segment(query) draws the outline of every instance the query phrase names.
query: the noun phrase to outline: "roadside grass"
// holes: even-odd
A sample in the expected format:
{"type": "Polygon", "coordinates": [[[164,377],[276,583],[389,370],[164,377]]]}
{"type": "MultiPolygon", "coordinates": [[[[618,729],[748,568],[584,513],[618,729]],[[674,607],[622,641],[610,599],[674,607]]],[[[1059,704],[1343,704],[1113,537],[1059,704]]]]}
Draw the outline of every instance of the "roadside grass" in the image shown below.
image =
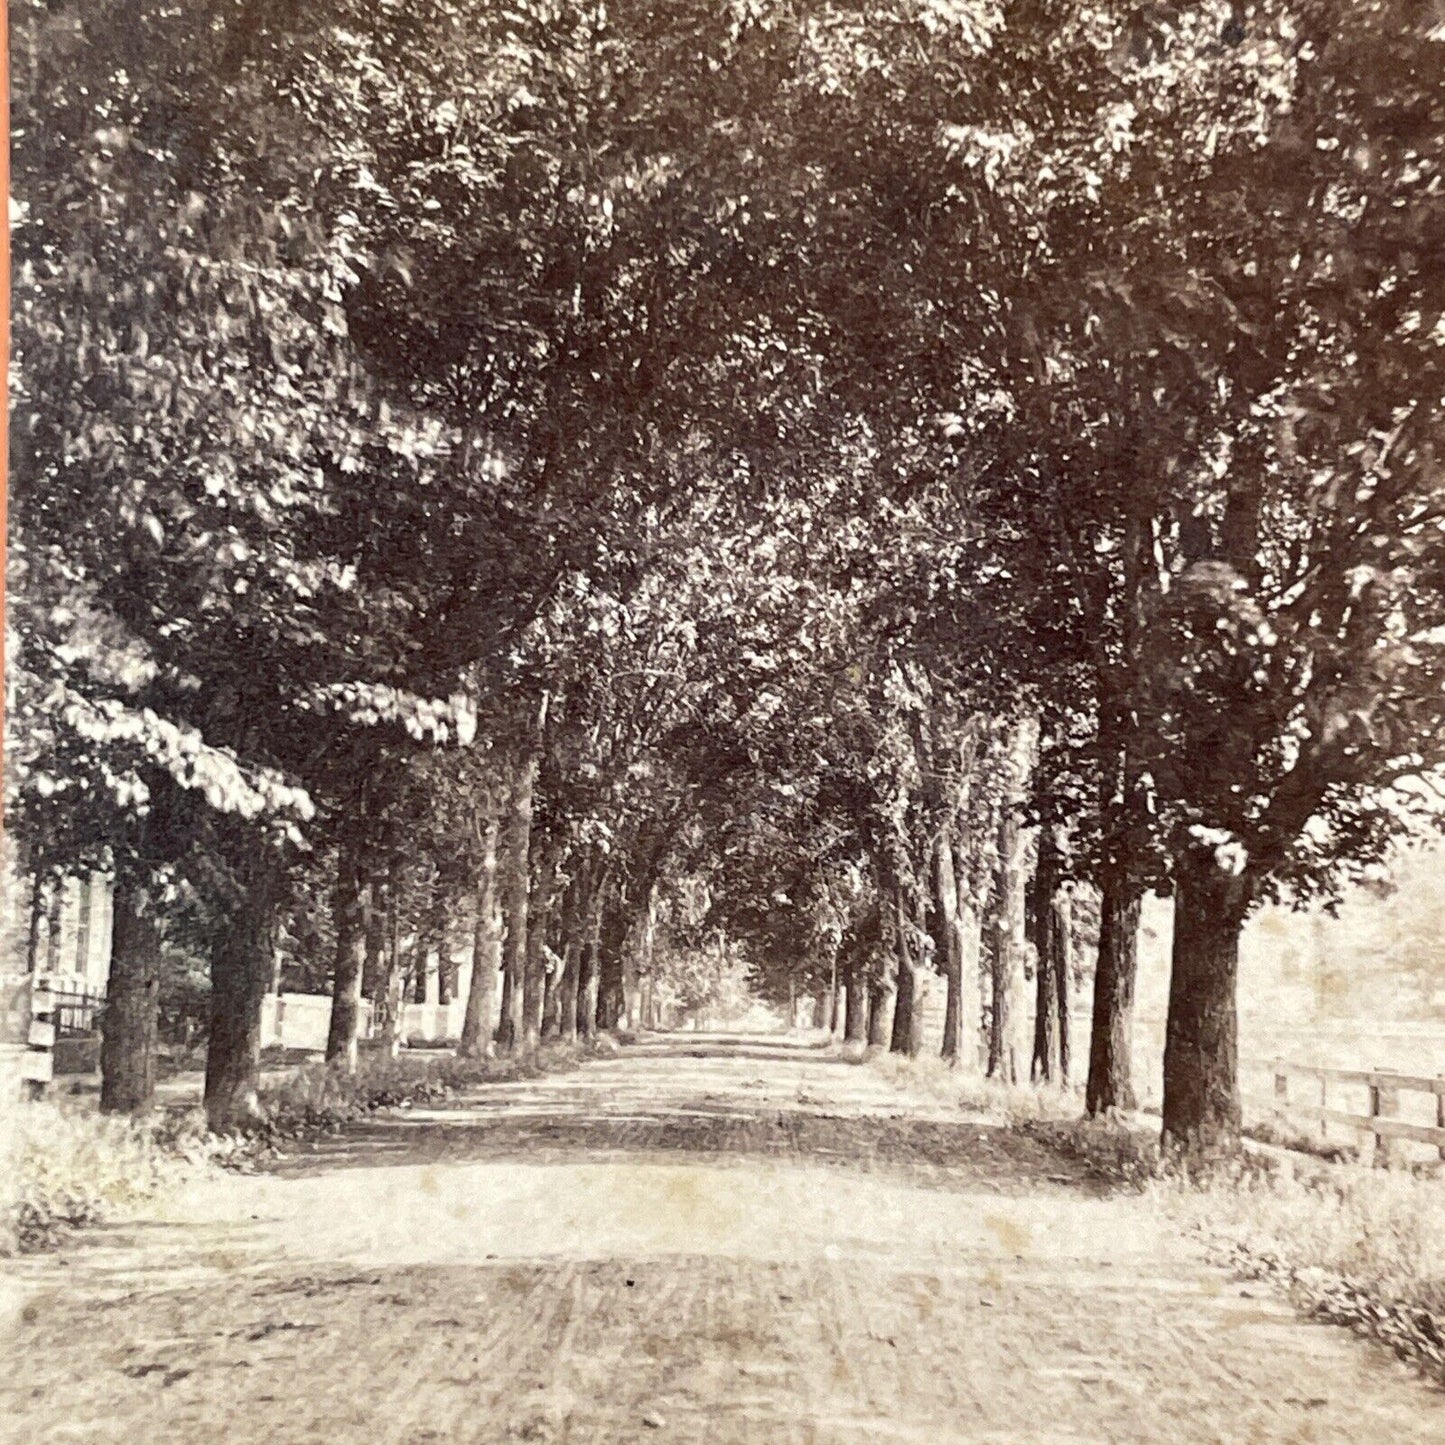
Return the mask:
{"type": "Polygon", "coordinates": [[[1440,1178],[1407,1170],[1380,1170],[1361,1162],[1330,1162],[1308,1157],[1255,1153],[1192,1177],[1162,1170],[1145,1189],[1174,1219],[1206,1241],[1212,1256],[1241,1277],[1269,1281],[1311,1317],[1339,1324],[1378,1341],[1445,1384],[1445,1198],[1440,1178]]]}
{"type": "Polygon", "coordinates": [[[879,1055],[870,1064],[898,1086],[954,1100],[967,1112],[987,1112],[1085,1165],[1203,1241],[1210,1256],[1242,1278],[1266,1281],[1286,1295],[1305,1315],[1347,1327],[1384,1345],[1445,1385],[1445,1182],[1437,1169],[1375,1169],[1350,1150],[1334,1158],[1290,1151],[1273,1138],[1229,1159],[1187,1169],[1160,1149],[1157,1120],[1141,1114],[1108,1120],[1081,1119],[1082,1100],[1076,1092],[1004,1087],[986,1080],[960,1078],[939,1061],[879,1055]]]}
{"type": "Polygon", "coordinates": [[[199,1108],[162,1109],[141,1120],[97,1114],[92,1102],[63,1096],[15,1105],[0,1120],[0,1255],[54,1248],[71,1231],[121,1220],[205,1169],[247,1170],[278,1153],[286,1142],[331,1133],[382,1110],[445,1101],[481,1084],[536,1077],[574,1067],[584,1058],[610,1052],[606,1044],[580,1046],[546,1044],[532,1056],[471,1061],[434,1051],[411,1057],[363,1056],[354,1075],[316,1062],[260,1089],[264,1121],[253,1133],[235,1135],[211,1135],[199,1108]]]}
{"type": "Polygon", "coordinates": [[[1051,1121],[1063,1122],[1076,1119],[1081,1105],[1072,1094],[1053,1088],[1008,1085],[974,1074],[967,1074],[936,1057],[911,1057],[873,1050],[857,1057],[894,1086],[925,1095],[942,1103],[952,1103],[968,1113],[985,1117],[996,1123],[1018,1125],[1051,1121]]]}
{"type": "Polygon", "coordinates": [[[4,1191],[0,1198],[0,1255],[54,1247],[68,1232],[118,1219],[193,1175],[223,1161],[235,1149],[234,1141],[208,1136],[198,1111],[161,1113],[144,1120],[98,1115],[92,1109],[63,1098],[19,1104],[6,1116],[3,1165],[4,1191]]]}
{"type": "Polygon", "coordinates": [[[266,1121],[258,1132],[265,1138],[276,1141],[298,1137],[308,1132],[332,1130],[386,1108],[402,1108],[443,1101],[479,1084],[533,1078],[573,1067],[585,1055],[580,1047],[546,1044],[534,1054],[481,1060],[465,1059],[434,1049],[396,1056],[363,1055],[354,1074],[323,1063],[307,1064],[279,1081],[263,1085],[258,1096],[266,1121]]]}

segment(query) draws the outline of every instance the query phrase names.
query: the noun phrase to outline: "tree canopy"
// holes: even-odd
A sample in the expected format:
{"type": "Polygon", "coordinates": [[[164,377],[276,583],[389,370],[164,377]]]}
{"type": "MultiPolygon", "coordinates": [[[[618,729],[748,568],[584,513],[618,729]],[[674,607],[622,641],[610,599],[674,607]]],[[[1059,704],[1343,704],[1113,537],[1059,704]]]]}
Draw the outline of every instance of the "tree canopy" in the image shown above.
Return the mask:
{"type": "Polygon", "coordinates": [[[767,999],[826,998],[848,1035],[916,1052],[929,975],[944,976],[948,1057],[1015,1077],[1032,980],[1035,1074],[1068,1073],[1070,969],[1098,953],[1088,1106],[1129,1104],[1126,1046],[1139,897],[1153,889],[1177,900],[1164,1129],[1186,1146],[1230,1141],[1240,1124],[1232,1007],[1239,927],[1262,901],[1327,897],[1437,812],[1445,739],[1445,486],[1441,479],[1443,27],[1417,0],[1140,4],[1127,0],[732,0],[726,4],[230,0],[205,7],[25,1],[13,11],[15,298],[10,809],[37,880],[95,867],[114,874],[125,918],[111,979],[115,1037],[151,1049],[156,940],[186,937],[212,964],[210,1112],[225,1125],[254,1105],[259,1013],[278,937],[312,939],[308,971],[336,992],[334,1044],[346,1058],[363,989],[385,1014],[408,947],[425,962],[471,928],[477,980],[502,968],[501,1046],[646,1020],[643,992],[697,1014],[746,974],[767,999]]]}

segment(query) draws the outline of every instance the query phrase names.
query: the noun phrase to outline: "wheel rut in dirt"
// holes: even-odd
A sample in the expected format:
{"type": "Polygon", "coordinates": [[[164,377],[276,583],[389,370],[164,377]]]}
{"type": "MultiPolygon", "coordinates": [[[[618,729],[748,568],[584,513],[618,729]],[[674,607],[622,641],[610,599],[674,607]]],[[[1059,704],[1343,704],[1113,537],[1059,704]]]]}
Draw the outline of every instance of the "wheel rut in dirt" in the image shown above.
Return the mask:
{"type": "Polygon", "coordinates": [[[146,1227],[121,1230],[28,1269],[32,1294],[10,1345],[17,1366],[0,1387],[0,1438],[33,1440],[588,1441],[790,1442],[1431,1439],[1442,1418],[1439,1396],[1341,1333],[1298,1322],[1285,1307],[1207,1267],[1144,1200],[1114,1195],[1031,1136],[885,1082],[877,1072],[783,1040],[661,1038],[569,1074],[492,1087],[447,1109],[412,1111],[311,1147],[263,1175],[212,1181],[146,1227]]]}

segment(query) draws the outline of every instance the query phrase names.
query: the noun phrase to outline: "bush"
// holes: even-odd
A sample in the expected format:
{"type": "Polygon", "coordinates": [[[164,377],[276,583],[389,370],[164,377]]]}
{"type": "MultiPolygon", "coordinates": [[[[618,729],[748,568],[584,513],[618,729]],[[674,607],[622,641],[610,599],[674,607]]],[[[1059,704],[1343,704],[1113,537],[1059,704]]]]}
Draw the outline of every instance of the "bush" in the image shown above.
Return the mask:
{"type": "MultiPolygon", "coordinates": [[[[1008,1085],[962,1071],[937,1057],[914,1057],[883,1051],[866,1051],[860,1059],[894,1086],[908,1089],[1003,1124],[1021,1124],[1044,1120],[1071,1120],[1076,1119],[1080,1103],[1074,1094],[1056,1089],[1008,1085]]],[[[856,1042],[844,1047],[844,1057],[858,1058],[856,1042]]]]}
{"type": "Polygon", "coordinates": [[[549,1043],[532,1056],[473,1061],[429,1049],[419,1056],[361,1055],[356,1072],[350,1074],[331,1064],[312,1064],[260,1092],[260,1103],[268,1122],[262,1133],[278,1140],[314,1132],[329,1132],[384,1108],[406,1107],[443,1101],[479,1084],[534,1077],[573,1066],[586,1050],[549,1043]]]}
{"type": "Polygon", "coordinates": [[[1004,1088],[987,1081],[961,1078],[937,1061],[880,1055],[871,1064],[894,1083],[950,1100],[969,1112],[993,1114],[1122,1188],[1136,1191],[1204,1242],[1214,1258],[1243,1277],[1269,1280],[1306,1313],[1379,1341],[1445,1384],[1445,1192],[1438,1174],[1373,1169],[1353,1151],[1334,1145],[1324,1154],[1318,1141],[1269,1134],[1268,1144],[1308,1142],[1310,1153],[1256,1147],[1202,1164],[1187,1164],[1160,1150],[1157,1119],[1080,1120],[1078,1097],[1058,1091],[1004,1088]]]}
{"type": "Polygon", "coordinates": [[[142,1120],[96,1114],[92,1101],[58,1098],[20,1105],[0,1121],[0,1177],[7,1187],[0,1197],[0,1254],[54,1247],[68,1231],[113,1221],[205,1168],[250,1169],[285,1139],[330,1132],[381,1109],[441,1101],[481,1083],[531,1077],[574,1066],[578,1059],[601,1050],[549,1044],[528,1058],[474,1061],[433,1053],[421,1058],[364,1056],[355,1075],[317,1063],[302,1068],[281,1082],[262,1088],[261,1101],[269,1122],[257,1135],[209,1135],[202,1111],[162,1112],[142,1120]]]}
{"type": "Polygon", "coordinates": [[[0,1252],[29,1251],[54,1245],[67,1230],[99,1224],[119,1217],[178,1182],[191,1170],[228,1155],[233,1146],[207,1138],[200,1115],[165,1116],[143,1121],[100,1115],[75,1102],[45,1100],[19,1106],[8,1119],[3,1175],[7,1184],[0,1223],[0,1252]]]}

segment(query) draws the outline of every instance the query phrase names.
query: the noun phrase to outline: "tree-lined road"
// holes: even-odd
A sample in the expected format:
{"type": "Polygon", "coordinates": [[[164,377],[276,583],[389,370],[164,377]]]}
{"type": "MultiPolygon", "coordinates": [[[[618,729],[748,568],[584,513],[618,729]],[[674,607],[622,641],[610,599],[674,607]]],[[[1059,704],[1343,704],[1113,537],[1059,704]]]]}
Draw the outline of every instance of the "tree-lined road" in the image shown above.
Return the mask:
{"type": "Polygon", "coordinates": [[[1440,1435],[1440,1398],[1384,1356],[1210,1269],[1147,1201],[1114,1195],[1034,1139],[885,1082],[877,1073],[780,1037],[670,1035],[565,1075],[490,1087],[451,1108],[401,1113],[292,1156],[264,1175],[210,1180],[150,1219],[20,1266],[20,1311],[8,1322],[0,1436],[13,1441],[630,1441],[760,1442],[1216,1440],[1242,1441],[1425,1440],[1440,1435]]]}

